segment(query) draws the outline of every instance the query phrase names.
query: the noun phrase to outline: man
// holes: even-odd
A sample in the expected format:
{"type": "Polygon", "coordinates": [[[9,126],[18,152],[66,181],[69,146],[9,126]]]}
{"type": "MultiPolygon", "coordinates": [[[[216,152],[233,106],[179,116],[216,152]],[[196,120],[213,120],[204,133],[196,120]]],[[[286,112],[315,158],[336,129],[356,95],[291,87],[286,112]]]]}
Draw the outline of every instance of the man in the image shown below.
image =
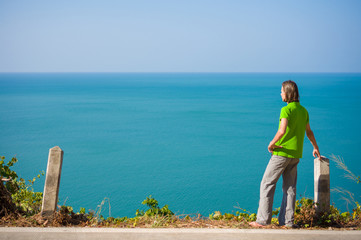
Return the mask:
{"type": "Polygon", "coordinates": [[[281,226],[294,227],[294,213],[296,197],[297,167],[300,158],[302,158],[303,146],[305,132],[314,148],[312,156],[321,158],[320,152],[313,133],[310,127],[308,112],[299,102],[299,95],[298,88],[295,82],[289,80],[282,83],[281,94],[282,100],[288,104],[281,109],[279,128],[275,136],[268,146],[268,150],[272,155],[265,172],[261,183],[260,192],[260,198],[258,212],[256,221],[249,224],[253,227],[263,227],[271,223],[272,215],[272,209],[274,194],[277,182],[282,174],[283,179],[283,197],[278,219],[281,226]]]}

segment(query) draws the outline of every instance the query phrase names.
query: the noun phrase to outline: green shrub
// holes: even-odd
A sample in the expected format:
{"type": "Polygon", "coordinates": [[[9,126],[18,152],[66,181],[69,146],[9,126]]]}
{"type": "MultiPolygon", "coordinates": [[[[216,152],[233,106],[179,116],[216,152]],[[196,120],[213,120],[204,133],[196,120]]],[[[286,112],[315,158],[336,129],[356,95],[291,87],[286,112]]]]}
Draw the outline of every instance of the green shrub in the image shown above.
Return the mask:
{"type": "Polygon", "coordinates": [[[19,178],[16,172],[10,168],[18,161],[14,156],[6,165],[4,161],[6,157],[0,156],[0,176],[5,178],[10,179],[5,185],[5,186],[10,193],[13,201],[20,210],[28,215],[33,215],[39,213],[41,210],[42,201],[43,193],[41,192],[34,192],[33,185],[37,179],[40,179],[44,175],[44,171],[40,172],[37,176],[32,179],[27,181],[22,178],[19,178]]]}
{"type": "Polygon", "coordinates": [[[156,199],[152,198],[151,194],[150,196],[145,199],[142,203],[144,205],[146,205],[150,208],[145,212],[142,210],[136,210],[136,217],[139,216],[145,216],[143,215],[150,216],[159,216],[157,215],[166,216],[171,216],[175,214],[169,209],[168,205],[165,205],[161,208],[159,207],[158,202],[156,199]]]}

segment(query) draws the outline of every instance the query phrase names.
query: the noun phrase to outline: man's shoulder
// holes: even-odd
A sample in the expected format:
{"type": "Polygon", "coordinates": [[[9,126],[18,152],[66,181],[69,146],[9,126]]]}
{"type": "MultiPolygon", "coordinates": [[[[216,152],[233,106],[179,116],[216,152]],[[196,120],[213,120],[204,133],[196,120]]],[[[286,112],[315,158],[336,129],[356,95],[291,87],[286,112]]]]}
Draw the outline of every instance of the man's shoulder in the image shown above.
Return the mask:
{"type": "Polygon", "coordinates": [[[301,113],[303,115],[308,115],[308,113],[307,109],[298,102],[297,103],[291,104],[289,104],[281,108],[281,116],[290,116],[295,114],[298,115],[301,113]]]}
{"type": "Polygon", "coordinates": [[[300,104],[299,105],[299,109],[308,113],[307,109],[303,106],[300,104]]]}
{"type": "Polygon", "coordinates": [[[287,113],[289,114],[295,111],[298,112],[298,111],[305,112],[308,114],[308,113],[307,109],[298,102],[294,104],[288,104],[285,106],[281,108],[281,113],[287,113]]]}
{"type": "Polygon", "coordinates": [[[285,106],[281,108],[281,113],[284,112],[289,112],[290,111],[290,107],[289,109],[288,105],[285,106]]]}
{"type": "Polygon", "coordinates": [[[291,105],[289,104],[286,106],[285,107],[299,110],[303,110],[307,111],[307,109],[302,105],[300,105],[302,104],[298,102],[294,102],[296,103],[291,105]]]}

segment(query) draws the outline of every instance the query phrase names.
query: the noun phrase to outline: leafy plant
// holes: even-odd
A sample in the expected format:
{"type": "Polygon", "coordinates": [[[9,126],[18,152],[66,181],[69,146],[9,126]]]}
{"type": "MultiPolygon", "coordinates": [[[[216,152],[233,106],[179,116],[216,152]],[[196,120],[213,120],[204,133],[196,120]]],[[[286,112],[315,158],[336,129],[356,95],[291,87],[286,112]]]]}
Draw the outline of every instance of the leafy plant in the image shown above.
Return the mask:
{"type": "Polygon", "coordinates": [[[316,216],[316,211],[314,201],[310,199],[304,197],[296,201],[295,212],[295,221],[298,225],[306,227],[312,227],[314,224],[316,216]]]}
{"type": "Polygon", "coordinates": [[[210,214],[209,217],[211,220],[220,220],[224,218],[224,217],[220,211],[215,211],[215,212],[210,214]]]}
{"type": "Polygon", "coordinates": [[[10,193],[13,201],[20,210],[28,215],[33,215],[41,211],[43,192],[34,192],[33,186],[36,180],[41,178],[45,174],[42,170],[37,176],[32,179],[27,181],[22,178],[19,178],[16,172],[11,169],[16,162],[18,162],[17,158],[13,157],[6,165],[4,161],[6,157],[0,156],[0,174],[1,178],[7,178],[9,182],[6,182],[5,186],[10,193]]]}
{"type": "Polygon", "coordinates": [[[248,211],[244,209],[239,207],[240,206],[234,207],[240,209],[240,211],[237,211],[236,214],[238,220],[248,222],[256,221],[257,217],[258,216],[254,213],[251,213],[248,211]]]}
{"type": "Polygon", "coordinates": [[[165,205],[161,208],[159,207],[158,202],[156,199],[152,198],[151,194],[150,196],[145,199],[142,203],[143,205],[147,205],[149,208],[145,213],[142,209],[140,212],[139,208],[136,212],[136,216],[145,216],[143,215],[150,216],[155,216],[159,215],[164,216],[171,216],[175,214],[169,209],[168,205],[165,205]]]}
{"type": "Polygon", "coordinates": [[[2,156],[0,158],[0,176],[1,178],[5,178],[7,181],[5,185],[8,191],[13,194],[14,193],[18,190],[17,183],[16,185],[16,180],[18,177],[17,173],[14,171],[10,169],[18,160],[14,156],[6,165],[5,162],[5,158],[6,157],[2,156]]]}
{"type": "Polygon", "coordinates": [[[357,208],[353,209],[353,215],[352,213],[353,220],[361,220],[361,206],[357,201],[356,203],[356,207],[357,208]]]}
{"type": "MultiPolygon", "coordinates": [[[[21,210],[25,212],[30,215],[33,215],[39,212],[40,212],[42,203],[43,193],[41,192],[34,192],[33,185],[36,179],[37,178],[34,178],[27,183],[24,179],[20,178],[17,182],[18,190],[13,195],[12,193],[12,198],[16,205],[21,208],[21,210]]],[[[41,173],[36,177],[39,178],[43,175],[45,174],[41,173]]]]}

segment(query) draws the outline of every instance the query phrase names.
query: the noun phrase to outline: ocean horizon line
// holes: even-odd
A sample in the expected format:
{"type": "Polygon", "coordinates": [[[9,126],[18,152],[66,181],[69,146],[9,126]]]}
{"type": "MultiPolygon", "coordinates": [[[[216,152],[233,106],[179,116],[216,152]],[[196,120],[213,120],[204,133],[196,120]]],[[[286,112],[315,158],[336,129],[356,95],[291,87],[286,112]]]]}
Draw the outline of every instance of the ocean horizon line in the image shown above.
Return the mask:
{"type": "Polygon", "coordinates": [[[361,74],[361,70],[360,72],[354,72],[352,71],[348,72],[344,71],[336,72],[325,72],[321,71],[299,72],[295,71],[295,72],[291,71],[279,72],[275,71],[275,72],[240,72],[231,72],[233,71],[226,72],[220,71],[218,72],[216,71],[212,72],[200,71],[191,72],[193,71],[185,72],[178,72],[174,71],[174,72],[163,71],[135,72],[137,71],[132,72],[132,71],[128,72],[124,71],[125,72],[119,71],[93,71],[95,72],[79,71],[60,72],[54,71],[55,72],[49,71],[31,71],[27,72],[23,71],[25,72],[0,72],[0,74],[88,74],[92,73],[99,74],[287,74],[291,73],[296,74],[361,74]]]}

